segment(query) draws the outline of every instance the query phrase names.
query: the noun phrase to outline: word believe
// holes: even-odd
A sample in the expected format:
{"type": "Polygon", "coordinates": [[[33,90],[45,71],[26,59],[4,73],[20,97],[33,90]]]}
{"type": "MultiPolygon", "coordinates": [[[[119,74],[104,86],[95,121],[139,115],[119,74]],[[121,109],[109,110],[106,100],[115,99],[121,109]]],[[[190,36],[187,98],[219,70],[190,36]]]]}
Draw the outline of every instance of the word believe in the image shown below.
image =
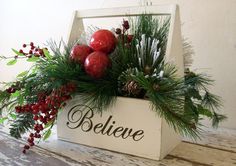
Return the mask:
{"type": "Polygon", "coordinates": [[[123,127],[122,126],[114,127],[116,121],[112,121],[112,116],[109,116],[107,120],[103,123],[100,123],[94,124],[93,120],[94,114],[94,113],[93,109],[88,106],[84,105],[77,105],[72,107],[69,111],[67,115],[68,122],[66,123],[68,128],[73,129],[79,128],[84,132],[93,132],[97,134],[100,134],[109,136],[113,136],[117,138],[122,137],[120,138],[126,139],[130,137],[135,141],[140,141],[144,136],[144,132],[143,130],[139,130],[135,131],[131,128],[123,127]]]}

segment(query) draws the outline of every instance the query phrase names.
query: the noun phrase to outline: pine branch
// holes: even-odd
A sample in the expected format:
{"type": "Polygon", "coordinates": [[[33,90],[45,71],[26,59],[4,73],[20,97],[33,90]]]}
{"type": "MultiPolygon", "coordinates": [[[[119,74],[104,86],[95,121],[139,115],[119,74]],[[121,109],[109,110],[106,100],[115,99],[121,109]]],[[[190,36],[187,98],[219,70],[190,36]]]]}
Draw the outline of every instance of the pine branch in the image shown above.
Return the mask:
{"type": "Polygon", "coordinates": [[[207,91],[206,91],[204,96],[203,97],[201,104],[205,107],[211,109],[211,110],[218,109],[223,106],[222,105],[222,104],[219,96],[213,94],[207,91]]]}
{"type": "Polygon", "coordinates": [[[129,76],[139,84],[147,93],[146,95],[152,104],[153,110],[157,112],[160,116],[166,119],[167,123],[175,129],[175,131],[180,133],[183,135],[191,137],[195,139],[198,138],[198,133],[196,121],[197,117],[190,112],[185,112],[184,107],[185,102],[184,98],[185,98],[184,90],[185,88],[183,80],[175,78],[175,73],[176,69],[173,67],[168,67],[168,70],[164,71],[165,75],[160,79],[149,77],[145,77],[144,72],[136,72],[129,76]],[[155,90],[154,86],[155,84],[159,85],[159,89],[155,90]]]}
{"type": "Polygon", "coordinates": [[[220,122],[226,119],[226,115],[219,114],[215,111],[222,107],[222,105],[220,97],[209,92],[208,90],[208,86],[213,84],[213,80],[210,79],[209,76],[201,74],[197,74],[189,71],[188,69],[185,76],[185,86],[186,84],[185,99],[189,102],[185,102],[185,110],[188,111],[194,111],[196,115],[200,115],[208,117],[212,122],[212,127],[217,127],[220,122]]]}
{"type": "Polygon", "coordinates": [[[213,112],[212,121],[212,126],[216,128],[218,127],[219,123],[227,119],[227,117],[225,115],[219,114],[215,112],[213,112]]]}
{"type": "Polygon", "coordinates": [[[94,108],[99,108],[98,111],[102,111],[105,110],[114,103],[115,100],[117,95],[117,81],[107,78],[108,79],[96,80],[98,81],[82,82],[84,81],[77,82],[79,92],[82,93],[81,98],[82,101],[88,105],[89,105],[94,108]]]}
{"type": "Polygon", "coordinates": [[[16,139],[21,138],[21,135],[25,133],[29,130],[33,128],[34,123],[33,116],[31,113],[28,113],[24,114],[18,114],[17,119],[13,121],[12,125],[11,123],[10,131],[10,135],[13,137],[18,138],[16,139]]]}

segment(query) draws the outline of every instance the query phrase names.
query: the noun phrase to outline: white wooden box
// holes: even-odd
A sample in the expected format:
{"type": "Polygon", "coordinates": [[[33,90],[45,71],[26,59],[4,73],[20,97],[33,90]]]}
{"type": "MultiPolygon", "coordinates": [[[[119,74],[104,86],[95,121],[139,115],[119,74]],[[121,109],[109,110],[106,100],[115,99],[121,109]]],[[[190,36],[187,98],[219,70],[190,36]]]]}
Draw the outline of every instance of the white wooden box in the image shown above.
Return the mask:
{"type": "MultiPolygon", "coordinates": [[[[58,138],[67,141],[115,151],[134,155],[157,160],[164,158],[181,140],[179,135],[174,132],[172,128],[169,127],[164,119],[159,117],[155,112],[151,110],[149,101],[137,99],[118,97],[115,105],[102,114],[96,114],[94,108],[89,108],[89,106],[84,106],[80,101],[79,97],[72,99],[58,117],[57,123],[58,131],[58,138]]],[[[69,35],[68,43],[75,41],[84,31],[83,19],[111,17],[133,16],[145,13],[151,13],[154,15],[171,15],[169,32],[166,53],[166,60],[175,64],[178,68],[178,75],[183,77],[184,73],[183,57],[180,22],[178,8],[176,5],[165,5],[163,6],[128,7],[124,8],[100,9],[81,11],[76,11],[73,18],[72,25],[69,35]]]]}
{"type": "Polygon", "coordinates": [[[180,136],[171,128],[167,125],[165,120],[159,117],[155,112],[151,110],[149,101],[137,99],[118,97],[116,103],[109,110],[105,111],[101,114],[96,113],[96,109],[91,108],[79,102],[79,96],[70,101],[64,110],[59,115],[57,124],[58,128],[57,134],[59,139],[67,141],[115,151],[134,155],[157,160],[161,159],[167,155],[180,141],[180,136]]]}

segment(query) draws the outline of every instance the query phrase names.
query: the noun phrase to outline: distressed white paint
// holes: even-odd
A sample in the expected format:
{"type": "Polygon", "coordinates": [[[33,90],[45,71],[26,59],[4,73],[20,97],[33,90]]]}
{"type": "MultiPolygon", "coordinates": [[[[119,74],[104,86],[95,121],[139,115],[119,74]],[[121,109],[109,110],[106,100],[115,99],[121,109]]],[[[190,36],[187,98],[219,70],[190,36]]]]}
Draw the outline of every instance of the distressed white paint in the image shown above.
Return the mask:
{"type": "MultiPolygon", "coordinates": [[[[95,114],[91,119],[93,126],[99,123],[105,123],[111,114],[112,118],[106,129],[115,121],[114,125],[113,130],[120,126],[131,129],[132,128],[133,132],[139,130],[144,130],[144,137],[138,141],[134,141],[131,137],[124,139],[120,137],[116,139],[113,135],[109,136],[95,133],[91,129],[88,133],[81,130],[81,126],[77,128],[73,129],[68,128],[67,123],[69,121],[67,116],[70,109],[79,104],[81,105],[79,97],[78,97],[71,100],[65,108],[60,114],[57,121],[58,137],[60,139],[68,141],[101,148],[115,151],[139,156],[158,160],[164,158],[176,145],[180,143],[180,136],[176,134],[174,130],[167,125],[164,119],[160,118],[155,112],[150,109],[150,102],[146,100],[118,97],[116,102],[115,102],[114,106],[110,107],[107,111],[103,112],[102,116],[99,114],[95,114]]],[[[87,110],[83,110],[85,111],[75,113],[74,121],[79,120],[76,124],[69,123],[69,126],[77,126],[83,117],[87,110]]],[[[87,122],[91,120],[86,119],[87,122]]],[[[80,110],[78,107],[76,110],[80,110]]]]}

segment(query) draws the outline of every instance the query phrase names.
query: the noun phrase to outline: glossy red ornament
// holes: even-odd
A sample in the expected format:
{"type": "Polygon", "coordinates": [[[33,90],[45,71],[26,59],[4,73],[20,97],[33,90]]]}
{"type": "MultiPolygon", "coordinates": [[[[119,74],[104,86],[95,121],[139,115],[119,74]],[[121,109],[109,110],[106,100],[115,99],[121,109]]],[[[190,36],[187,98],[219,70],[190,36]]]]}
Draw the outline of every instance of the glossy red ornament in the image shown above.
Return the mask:
{"type": "Polygon", "coordinates": [[[96,51],[92,53],[86,58],[84,65],[86,73],[92,77],[98,79],[104,76],[108,68],[110,67],[111,63],[111,62],[108,56],[104,53],[99,51],[96,51]]]}
{"type": "Polygon", "coordinates": [[[77,63],[84,64],[84,62],[86,58],[89,54],[93,52],[92,48],[88,47],[90,46],[84,45],[75,45],[72,49],[71,51],[70,58],[77,63]]]}
{"type": "Polygon", "coordinates": [[[98,51],[104,52],[104,53],[108,54],[114,51],[114,50],[116,46],[117,40],[115,36],[111,31],[103,29],[96,31],[92,36],[90,40],[90,46],[93,50],[98,51]]]}

